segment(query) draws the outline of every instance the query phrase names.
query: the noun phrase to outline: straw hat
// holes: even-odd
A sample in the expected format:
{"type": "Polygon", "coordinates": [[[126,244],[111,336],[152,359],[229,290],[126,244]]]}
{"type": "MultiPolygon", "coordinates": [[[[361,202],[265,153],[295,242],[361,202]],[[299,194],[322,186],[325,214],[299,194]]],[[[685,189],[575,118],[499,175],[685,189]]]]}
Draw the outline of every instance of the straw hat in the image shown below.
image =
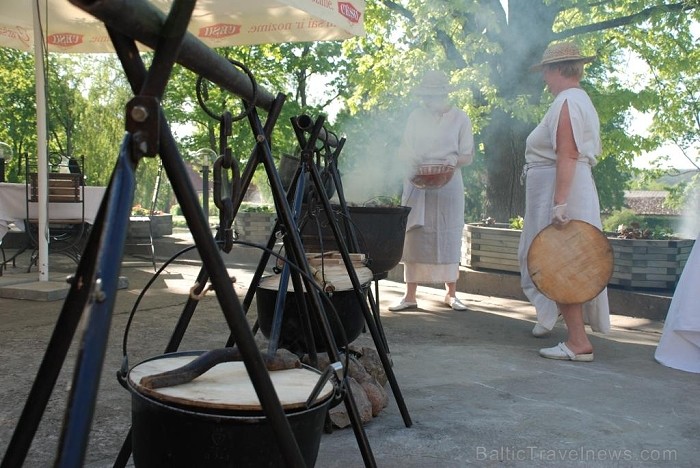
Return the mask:
{"type": "Polygon", "coordinates": [[[421,82],[413,91],[416,95],[423,96],[437,96],[446,95],[455,89],[450,84],[447,76],[444,72],[438,71],[427,71],[423,77],[421,82]]]}
{"type": "Polygon", "coordinates": [[[541,69],[543,65],[562,62],[579,61],[586,63],[591,62],[596,56],[582,56],[579,48],[575,43],[569,42],[564,42],[551,45],[547,48],[543,54],[542,59],[539,63],[535,64],[530,67],[530,71],[536,71],[541,69]]]}

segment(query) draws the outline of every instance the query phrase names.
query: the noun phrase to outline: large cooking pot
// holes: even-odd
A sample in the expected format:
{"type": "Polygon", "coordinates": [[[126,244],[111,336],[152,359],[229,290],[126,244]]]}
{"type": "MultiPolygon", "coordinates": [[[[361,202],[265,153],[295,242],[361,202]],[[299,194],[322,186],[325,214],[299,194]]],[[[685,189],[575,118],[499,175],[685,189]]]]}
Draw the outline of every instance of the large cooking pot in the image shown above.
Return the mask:
{"type": "MultiPolygon", "coordinates": [[[[355,292],[348,284],[347,277],[342,283],[346,286],[329,293],[328,297],[337,314],[340,323],[335,319],[335,315],[325,301],[322,302],[335,342],[342,346],[355,340],[360,334],[364,326],[364,318],[361,307],[355,292]]],[[[305,338],[298,297],[290,279],[285,297],[280,335],[278,346],[294,352],[310,352],[310,347],[305,338]]],[[[256,302],[259,328],[265,337],[270,338],[279,288],[279,276],[269,276],[261,279],[256,290],[256,302]]],[[[320,326],[309,311],[315,349],[319,351],[326,351],[325,341],[320,326]]],[[[367,268],[356,268],[356,272],[362,288],[362,297],[366,298],[372,277],[371,271],[367,268]]],[[[307,292],[303,292],[308,309],[310,309],[311,300],[307,292]]],[[[347,276],[347,270],[343,273],[347,276]]]]}
{"type": "MultiPolygon", "coordinates": [[[[365,253],[369,260],[368,266],[375,275],[380,275],[386,273],[398,264],[402,256],[406,225],[410,207],[402,206],[348,206],[350,220],[354,228],[359,248],[357,253],[365,253]]],[[[306,216],[302,228],[301,235],[306,251],[322,251],[337,250],[338,246],[328,222],[325,213],[321,210],[314,218],[306,216]],[[319,228],[322,233],[319,239],[319,228]]],[[[333,206],[334,213],[344,239],[348,237],[345,232],[345,221],[339,206],[333,206]]]]}
{"type": "MultiPolygon", "coordinates": [[[[132,444],[135,467],[169,467],[196,468],[284,466],[284,461],[275,441],[276,437],[264,414],[243,362],[226,362],[218,364],[191,382],[176,386],[152,389],[140,384],[141,378],[175,369],[189,363],[205,352],[198,351],[165,354],[145,361],[133,367],[128,375],[127,386],[132,396],[132,444]]],[[[320,372],[307,367],[270,372],[270,376],[307,467],[315,464],[327,410],[333,398],[333,385],[327,381],[310,407],[306,408],[306,402],[319,380],[320,372]]]]}

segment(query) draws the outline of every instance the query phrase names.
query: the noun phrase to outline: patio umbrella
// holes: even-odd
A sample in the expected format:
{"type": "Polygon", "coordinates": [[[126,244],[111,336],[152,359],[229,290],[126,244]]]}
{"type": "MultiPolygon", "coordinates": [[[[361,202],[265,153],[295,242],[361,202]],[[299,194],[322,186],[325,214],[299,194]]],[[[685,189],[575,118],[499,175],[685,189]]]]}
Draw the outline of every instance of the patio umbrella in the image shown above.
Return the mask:
{"type": "MultiPolygon", "coordinates": [[[[197,0],[188,31],[210,47],[303,41],[337,40],[363,34],[364,0],[337,1],[328,0],[197,0]]],[[[0,3],[0,47],[10,47],[21,50],[34,51],[35,37],[42,37],[49,52],[112,52],[112,46],[103,23],[66,0],[7,0],[0,3]],[[32,11],[33,6],[38,7],[38,25],[32,11]]],[[[171,0],[149,0],[150,4],[166,13],[170,9],[171,0]]],[[[139,3],[126,0],[113,1],[120,8],[128,9],[139,3]]]]}
{"type": "MultiPolygon", "coordinates": [[[[306,41],[338,40],[364,34],[363,21],[365,0],[336,1],[331,0],[198,0],[188,30],[197,39],[210,47],[306,41]]],[[[112,44],[103,23],[66,0],[2,0],[0,4],[0,47],[9,47],[25,51],[33,51],[37,58],[49,52],[80,53],[113,52],[112,44]]],[[[48,282],[47,183],[47,140],[44,62],[36,59],[37,126],[39,175],[39,224],[40,239],[39,254],[39,280],[48,282]]],[[[125,12],[132,12],[145,6],[168,12],[172,0],[109,0],[110,6],[125,12]]]]}

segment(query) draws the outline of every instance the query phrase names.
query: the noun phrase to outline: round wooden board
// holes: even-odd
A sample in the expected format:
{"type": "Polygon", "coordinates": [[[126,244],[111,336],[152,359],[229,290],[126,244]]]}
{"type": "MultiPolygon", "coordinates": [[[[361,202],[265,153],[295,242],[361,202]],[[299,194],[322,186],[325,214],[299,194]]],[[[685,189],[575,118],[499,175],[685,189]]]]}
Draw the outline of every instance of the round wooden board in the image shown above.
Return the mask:
{"type": "MultiPolygon", "coordinates": [[[[332,265],[319,266],[315,267],[316,271],[314,278],[319,285],[320,278],[333,285],[336,291],[353,291],[353,285],[345,265],[332,265]]],[[[373,273],[368,267],[362,266],[354,266],[356,276],[360,285],[365,285],[371,282],[373,278],[373,273]]],[[[263,289],[279,291],[280,275],[270,275],[262,278],[258,286],[263,289]]],[[[290,277],[287,286],[287,292],[294,292],[294,287],[290,277]]]]}
{"type": "Polygon", "coordinates": [[[613,254],[611,245],[602,231],[586,222],[575,219],[563,226],[549,225],[537,234],[528,250],[527,261],[529,273],[537,289],[550,299],[563,304],[575,304],[584,303],[596,297],[606,286],[610,280],[613,270],[613,254]]]}
{"type": "MultiPolygon", "coordinates": [[[[196,354],[152,359],[137,365],[129,372],[129,379],[138,391],[164,402],[170,402],[195,408],[201,408],[258,411],[262,408],[243,362],[227,362],[218,364],[205,373],[190,382],[180,385],[156,389],[148,389],[138,384],[144,376],[156,374],[181,367],[196,358],[196,354]]],[[[306,368],[297,368],[270,372],[269,374],[277,394],[284,409],[303,408],[320,376],[317,371],[306,368]]],[[[325,400],[334,390],[332,382],[326,382],[316,401],[325,400]]]]}

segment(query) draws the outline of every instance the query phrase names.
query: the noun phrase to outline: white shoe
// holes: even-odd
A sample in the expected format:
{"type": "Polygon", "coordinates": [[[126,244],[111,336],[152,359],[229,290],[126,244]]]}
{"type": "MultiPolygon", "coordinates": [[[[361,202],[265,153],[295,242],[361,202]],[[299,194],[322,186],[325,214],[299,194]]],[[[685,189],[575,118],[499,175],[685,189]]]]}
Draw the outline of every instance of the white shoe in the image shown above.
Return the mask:
{"type": "Polygon", "coordinates": [[[548,329],[538,323],[536,323],[532,330],[532,335],[536,337],[543,337],[548,336],[551,332],[552,331],[548,329]]]}
{"type": "Polygon", "coordinates": [[[405,300],[405,298],[402,298],[399,302],[389,307],[388,308],[389,311],[399,311],[409,309],[417,308],[417,302],[410,302],[405,300]]]}
{"type": "Polygon", "coordinates": [[[566,360],[584,362],[591,362],[595,359],[593,353],[575,354],[562,342],[556,346],[549,348],[543,348],[539,350],[539,355],[545,358],[559,360],[566,360]]]}
{"type": "Polygon", "coordinates": [[[467,306],[462,303],[457,297],[454,297],[446,296],[444,301],[446,305],[450,306],[453,310],[462,311],[467,310],[467,306]]]}

